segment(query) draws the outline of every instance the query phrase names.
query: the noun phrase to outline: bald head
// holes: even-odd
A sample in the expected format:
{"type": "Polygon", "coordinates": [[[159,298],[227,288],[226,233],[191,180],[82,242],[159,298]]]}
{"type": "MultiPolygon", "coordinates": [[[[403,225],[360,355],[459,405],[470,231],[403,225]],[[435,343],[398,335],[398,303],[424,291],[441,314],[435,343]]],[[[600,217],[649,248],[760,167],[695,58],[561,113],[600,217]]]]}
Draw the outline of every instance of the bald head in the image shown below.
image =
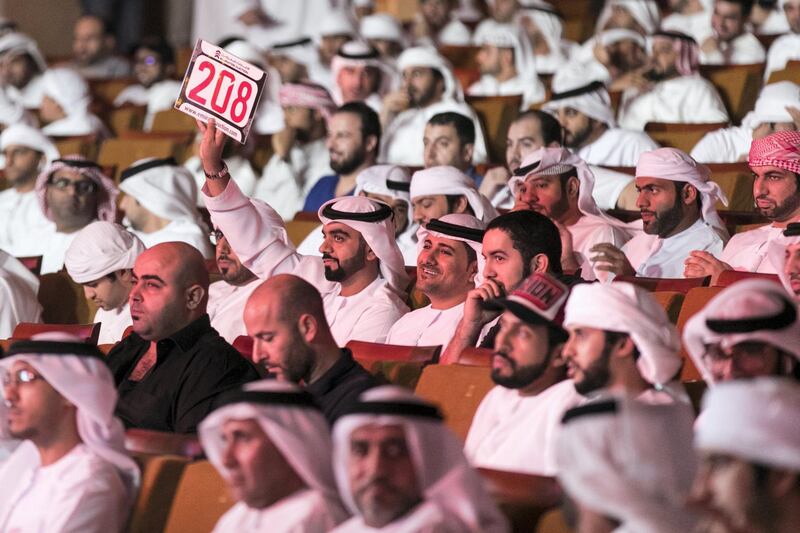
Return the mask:
{"type": "Polygon", "coordinates": [[[246,306],[252,306],[262,311],[272,303],[279,302],[276,318],[285,322],[295,322],[304,314],[309,314],[319,321],[327,324],[320,292],[311,284],[298,276],[287,274],[282,274],[273,277],[261,284],[251,295],[246,306]]]}
{"type": "Polygon", "coordinates": [[[145,339],[158,340],[165,338],[182,329],[205,314],[208,297],[209,278],[203,257],[197,249],[187,244],[179,242],[169,242],[156,245],[148,249],[137,258],[133,271],[133,281],[134,285],[129,298],[134,331],[145,339]]]}

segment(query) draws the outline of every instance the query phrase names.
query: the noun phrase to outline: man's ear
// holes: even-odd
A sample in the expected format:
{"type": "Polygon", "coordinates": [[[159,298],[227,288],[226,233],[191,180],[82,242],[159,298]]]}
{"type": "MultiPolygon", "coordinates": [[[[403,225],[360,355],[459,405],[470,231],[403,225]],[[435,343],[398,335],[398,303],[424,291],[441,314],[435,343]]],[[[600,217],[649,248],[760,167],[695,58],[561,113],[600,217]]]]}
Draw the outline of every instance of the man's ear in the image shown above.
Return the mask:
{"type": "Polygon", "coordinates": [[[470,262],[467,269],[468,280],[473,283],[478,272],[478,263],[477,259],[470,262]]]}
{"type": "Polygon", "coordinates": [[[198,309],[202,303],[206,294],[206,291],[201,285],[195,284],[186,289],[186,305],[188,309],[193,310],[198,309]]]}
{"type": "Polygon", "coordinates": [[[769,479],[769,490],[771,495],[776,499],[786,497],[799,483],[798,479],[799,473],[788,470],[780,469],[770,470],[768,481],[769,479]]]}
{"type": "Polygon", "coordinates": [[[463,195],[460,195],[455,203],[454,207],[452,212],[458,214],[466,213],[469,206],[469,203],[467,197],[463,195]]]}
{"type": "Polygon", "coordinates": [[[530,269],[532,273],[544,273],[548,271],[549,265],[549,259],[545,254],[541,253],[534,256],[531,260],[530,269]]]}
{"type": "Polygon", "coordinates": [[[116,272],[117,278],[121,280],[124,284],[132,285],[132,269],[123,269],[116,272]]]}
{"type": "Polygon", "coordinates": [[[632,357],[635,349],[635,346],[630,336],[626,335],[615,342],[613,346],[611,351],[612,357],[632,357]]]}
{"type": "Polygon", "coordinates": [[[318,325],[316,319],[310,314],[305,313],[301,315],[298,319],[297,325],[299,333],[307,343],[313,342],[318,332],[318,325]]]}
{"type": "Polygon", "coordinates": [[[365,143],[365,152],[368,154],[375,150],[377,146],[377,137],[374,135],[369,135],[365,140],[364,145],[365,143]]]}
{"type": "Polygon", "coordinates": [[[685,205],[690,205],[696,201],[698,193],[697,189],[693,185],[685,184],[681,191],[681,199],[685,205]]]}
{"type": "Polygon", "coordinates": [[[369,245],[365,246],[366,257],[367,261],[377,261],[378,259],[376,254],[374,253],[369,245]]]}
{"type": "Polygon", "coordinates": [[[562,353],[565,343],[561,342],[552,347],[549,354],[550,360],[549,366],[554,368],[558,368],[562,367],[566,365],[566,360],[563,356],[562,353]]]}
{"type": "Polygon", "coordinates": [[[463,160],[471,164],[473,158],[474,150],[474,143],[467,143],[462,147],[461,152],[463,160]]]}
{"type": "Polygon", "coordinates": [[[571,176],[573,177],[568,178],[566,184],[566,193],[568,198],[577,198],[579,194],[580,184],[579,178],[575,176],[571,176]]]}

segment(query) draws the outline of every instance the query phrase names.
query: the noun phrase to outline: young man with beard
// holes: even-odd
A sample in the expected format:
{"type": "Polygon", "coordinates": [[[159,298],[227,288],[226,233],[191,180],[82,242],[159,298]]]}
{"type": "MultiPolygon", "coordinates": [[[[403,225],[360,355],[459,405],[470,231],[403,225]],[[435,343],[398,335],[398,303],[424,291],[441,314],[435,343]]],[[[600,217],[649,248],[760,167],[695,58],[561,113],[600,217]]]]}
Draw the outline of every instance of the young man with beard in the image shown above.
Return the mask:
{"type": "Polygon", "coordinates": [[[328,123],[327,144],[331,169],[337,174],[321,177],[309,191],[305,200],[303,211],[317,211],[323,203],[333,198],[352,195],[356,185],[356,178],[361,171],[375,164],[381,139],[381,126],[377,115],[365,102],[349,102],[339,107],[332,115],[328,123]]]}
{"type": "Polygon", "coordinates": [[[669,402],[684,396],[681,385],[673,382],[683,364],[678,354],[680,343],[677,332],[659,303],[650,293],[629,283],[615,282],[606,284],[597,283],[574,286],[565,308],[564,327],[570,334],[561,354],[567,363],[567,374],[573,381],[577,392],[592,399],[610,395],[635,397],[640,400],[655,403],[669,402]]]}
{"type": "Polygon", "coordinates": [[[465,453],[474,466],[548,476],[556,475],[556,440],[561,418],[566,411],[580,402],[581,398],[571,381],[566,379],[565,365],[561,355],[561,347],[568,336],[561,325],[559,316],[568,295],[567,287],[547,274],[535,273],[524,281],[506,297],[489,300],[483,304],[490,309],[501,309],[500,328],[495,340],[491,376],[496,385],[484,398],[475,414],[465,444],[465,453]]]}
{"type": "Polygon", "coordinates": [[[703,64],[728,65],[762,63],[766,58],[766,53],[761,43],[753,34],[745,30],[753,5],[753,0],[715,0],[711,20],[712,34],[702,41],[700,49],[701,53],[700,59],[703,64]]]}
{"type": "Polygon", "coordinates": [[[767,257],[771,242],[779,239],[789,223],[800,221],[800,132],[782,131],[753,141],[750,150],[748,163],[753,173],[753,194],[757,211],[771,222],[767,225],[734,235],[717,260],[714,255],[694,250],[686,263],[686,276],[718,276],[722,271],[731,269],[755,272],[778,273],[778,267],[767,257]]]}
{"type": "Polygon", "coordinates": [[[208,126],[198,123],[205,136],[199,150],[207,180],[202,192],[213,222],[223,233],[242,263],[263,280],[282,273],[292,273],[312,283],[323,295],[325,312],[336,340],[341,346],[354,339],[381,343],[392,324],[408,310],[403,300],[409,283],[402,255],[396,243],[392,209],[386,204],[361,196],[329,200],[318,211],[324,237],[320,250],[322,257],[301,255],[289,241],[282,219],[267,204],[260,210],[253,200],[244,195],[230,176],[221,158],[225,140],[224,134],[218,131],[213,121],[208,126]]]}
{"type": "Polygon", "coordinates": [[[636,187],[639,192],[637,203],[641,214],[644,232],[630,240],[620,249],[608,243],[597,244],[589,250],[597,255],[590,257],[597,270],[612,272],[616,275],[632,275],[663,278],[680,278],[684,273],[684,262],[692,250],[706,250],[713,254],[719,254],[727,237],[727,230],[716,212],[715,203],[719,199],[727,205],[727,200],[718,185],[710,179],[710,173],[707,167],[698,164],[684,152],[673,148],[662,148],[642,154],[636,168],[636,187]]]}
{"type": "Polygon", "coordinates": [[[463,313],[464,302],[469,291],[475,288],[475,282],[479,267],[484,223],[469,214],[448,214],[439,219],[432,220],[418,231],[419,245],[416,288],[424,293],[431,302],[428,306],[412,311],[401,318],[393,325],[387,336],[386,344],[425,346],[447,345],[463,313]]]}
{"type": "Polygon", "coordinates": [[[350,350],[339,347],[327,322],[323,302],[317,289],[306,281],[294,275],[280,274],[264,282],[252,293],[245,306],[244,319],[248,334],[254,339],[253,361],[278,380],[302,385],[312,397],[330,424],[356,403],[361,392],[377,384],[375,379],[353,359],[350,350]]]}

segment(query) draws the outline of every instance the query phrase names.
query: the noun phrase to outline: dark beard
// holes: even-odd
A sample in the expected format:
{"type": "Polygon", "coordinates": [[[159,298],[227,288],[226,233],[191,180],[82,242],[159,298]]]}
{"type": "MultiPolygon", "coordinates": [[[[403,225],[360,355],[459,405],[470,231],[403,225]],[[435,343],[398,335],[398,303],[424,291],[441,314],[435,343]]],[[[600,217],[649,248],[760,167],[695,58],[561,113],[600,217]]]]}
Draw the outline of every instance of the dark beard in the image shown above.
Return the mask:
{"type": "Polygon", "coordinates": [[[520,389],[528,386],[544,374],[550,362],[549,357],[544,361],[536,365],[530,365],[522,367],[518,367],[515,361],[500,354],[494,354],[503,358],[513,367],[513,373],[508,376],[502,376],[494,369],[492,370],[491,377],[496,384],[510,389],[520,389]]]}
{"type": "Polygon", "coordinates": [[[783,203],[779,204],[774,209],[758,209],[759,213],[766,218],[770,220],[776,220],[781,221],[785,220],[800,207],[800,192],[786,198],[783,203]]]}
{"type": "Polygon", "coordinates": [[[364,162],[366,158],[366,150],[364,146],[359,146],[353,154],[348,158],[346,158],[337,163],[332,160],[330,162],[331,169],[338,175],[345,175],[350,174],[360,167],[364,162]]]}
{"type": "Polygon", "coordinates": [[[676,198],[674,205],[669,209],[661,213],[656,213],[656,217],[653,222],[650,228],[646,233],[651,234],[656,234],[661,238],[666,238],[680,223],[683,216],[683,205],[679,198],[676,198]]]}
{"type": "Polygon", "coordinates": [[[598,359],[592,363],[583,371],[584,378],[579,384],[576,380],[574,384],[577,393],[585,396],[590,393],[606,387],[610,379],[610,371],[609,367],[610,355],[610,347],[604,346],[603,351],[598,359]]]}

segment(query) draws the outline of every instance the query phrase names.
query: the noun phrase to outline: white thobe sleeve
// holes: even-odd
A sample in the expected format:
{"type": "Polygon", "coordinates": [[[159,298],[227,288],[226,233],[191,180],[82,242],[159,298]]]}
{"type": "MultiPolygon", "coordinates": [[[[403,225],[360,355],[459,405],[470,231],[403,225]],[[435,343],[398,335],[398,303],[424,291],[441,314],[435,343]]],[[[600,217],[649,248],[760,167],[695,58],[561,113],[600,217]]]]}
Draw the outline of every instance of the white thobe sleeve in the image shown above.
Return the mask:
{"type": "Polygon", "coordinates": [[[97,471],[89,481],[85,480],[79,485],[69,490],[62,490],[57,493],[62,497],[54,501],[45,502],[51,511],[51,518],[48,522],[48,530],[63,533],[108,533],[122,530],[130,510],[125,505],[126,496],[122,485],[111,469],[97,471]]]}
{"type": "Polygon", "coordinates": [[[251,199],[243,194],[234,180],[229,180],[225,190],[220,195],[213,197],[209,196],[205,184],[202,190],[202,196],[215,226],[219,228],[226,237],[231,247],[245,266],[262,279],[266,279],[276,274],[291,272],[302,258],[286,238],[285,227],[279,215],[269,206],[263,212],[256,208],[251,199]]]}

